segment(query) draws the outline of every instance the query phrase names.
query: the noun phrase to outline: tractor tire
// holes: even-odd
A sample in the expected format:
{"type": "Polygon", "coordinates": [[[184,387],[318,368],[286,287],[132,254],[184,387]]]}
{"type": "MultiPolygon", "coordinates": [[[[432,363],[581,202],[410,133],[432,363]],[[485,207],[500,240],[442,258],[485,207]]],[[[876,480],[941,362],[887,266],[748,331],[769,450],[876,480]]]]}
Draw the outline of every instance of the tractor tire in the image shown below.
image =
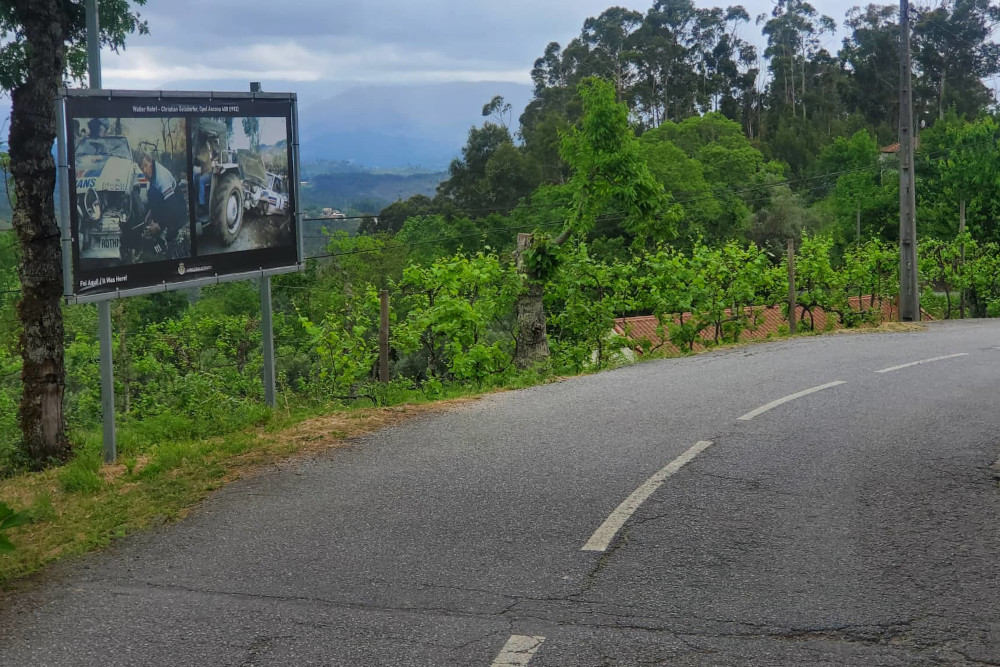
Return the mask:
{"type": "Polygon", "coordinates": [[[216,223],[220,237],[225,245],[231,245],[239,235],[243,221],[245,192],[240,178],[235,173],[229,173],[221,177],[212,192],[211,205],[211,219],[216,223]]]}

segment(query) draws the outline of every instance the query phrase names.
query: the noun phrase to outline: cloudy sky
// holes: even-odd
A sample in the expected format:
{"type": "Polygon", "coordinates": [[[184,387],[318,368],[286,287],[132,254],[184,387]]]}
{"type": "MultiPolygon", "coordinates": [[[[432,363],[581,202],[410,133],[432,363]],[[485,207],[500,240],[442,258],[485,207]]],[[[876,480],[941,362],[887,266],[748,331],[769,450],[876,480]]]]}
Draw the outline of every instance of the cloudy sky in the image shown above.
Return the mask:
{"type": "MultiPolygon", "coordinates": [[[[529,68],[550,40],[564,44],[579,33],[585,18],[597,15],[613,3],[609,0],[288,0],[151,0],[142,12],[149,23],[152,35],[133,38],[127,50],[120,55],[106,54],[103,58],[105,87],[148,89],[178,87],[245,89],[248,80],[263,81],[265,89],[337,92],[352,85],[471,81],[529,82],[529,68]]],[[[849,0],[813,0],[816,8],[842,22],[846,9],[861,2],[849,0]]],[[[772,9],[770,0],[750,0],[743,3],[752,16],[772,9]]],[[[653,3],[628,0],[621,5],[645,12],[653,3]]],[[[758,27],[752,25],[745,28],[746,38],[759,42],[758,27]]],[[[834,49],[840,40],[835,36],[828,40],[834,49]]],[[[704,6],[729,4],[698,1],[704,6]]]]}

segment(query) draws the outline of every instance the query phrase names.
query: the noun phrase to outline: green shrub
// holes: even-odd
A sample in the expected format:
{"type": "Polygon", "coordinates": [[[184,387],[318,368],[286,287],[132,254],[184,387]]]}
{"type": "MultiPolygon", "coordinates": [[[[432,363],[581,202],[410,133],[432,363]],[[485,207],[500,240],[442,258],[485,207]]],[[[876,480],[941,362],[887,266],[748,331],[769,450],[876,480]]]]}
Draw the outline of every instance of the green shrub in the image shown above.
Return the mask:
{"type": "Polygon", "coordinates": [[[60,485],[63,490],[69,493],[91,494],[99,492],[104,487],[104,482],[99,473],[101,462],[99,452],[85,451],[80,453],[71,461],[59,470],[57,476],[60,485]]]}
{"type": "Polygon", "coordinates": [[[23,525],[29,521],[28,514],[21,512],[16,512],[3,502],[0,502],[0,553],[9,553],[15,550],[14,545],[6,535],[6,531],[12,528],[23,525]]]}

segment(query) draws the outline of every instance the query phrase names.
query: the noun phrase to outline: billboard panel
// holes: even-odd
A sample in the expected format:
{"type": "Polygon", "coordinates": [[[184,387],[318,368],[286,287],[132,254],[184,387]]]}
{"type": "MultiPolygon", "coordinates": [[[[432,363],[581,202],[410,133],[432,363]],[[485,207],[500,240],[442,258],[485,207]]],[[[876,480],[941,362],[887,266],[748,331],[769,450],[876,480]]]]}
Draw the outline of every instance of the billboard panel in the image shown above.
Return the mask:
{"type": "Polygon", "coordinates": [[[149,94],[108,91],[68,91],[63,111],[68,178],[69,231],[72,260],[71,292],[79,297],[160,286],[166,289],[181,287],[192,280],[296,267],[299,263],[296,217],[295,95],[257,94],[149,94]]]}

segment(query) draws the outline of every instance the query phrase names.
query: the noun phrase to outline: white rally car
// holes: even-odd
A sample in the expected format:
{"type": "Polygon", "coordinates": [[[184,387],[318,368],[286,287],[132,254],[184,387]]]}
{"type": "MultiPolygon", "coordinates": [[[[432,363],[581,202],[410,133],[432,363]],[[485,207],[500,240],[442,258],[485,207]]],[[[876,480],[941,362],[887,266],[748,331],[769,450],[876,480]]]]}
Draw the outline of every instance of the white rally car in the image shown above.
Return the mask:
{"type": "Polygon", "coordinates": [[[76,201],[79,218],[79,246],[81,259],[121,259],[122,236],[131,220],[138,220],[148,186],[147,180],[134,160],[126,136],[104,136],[81,139],[75,147],[74,157],[75,167],[76,201]]]}

